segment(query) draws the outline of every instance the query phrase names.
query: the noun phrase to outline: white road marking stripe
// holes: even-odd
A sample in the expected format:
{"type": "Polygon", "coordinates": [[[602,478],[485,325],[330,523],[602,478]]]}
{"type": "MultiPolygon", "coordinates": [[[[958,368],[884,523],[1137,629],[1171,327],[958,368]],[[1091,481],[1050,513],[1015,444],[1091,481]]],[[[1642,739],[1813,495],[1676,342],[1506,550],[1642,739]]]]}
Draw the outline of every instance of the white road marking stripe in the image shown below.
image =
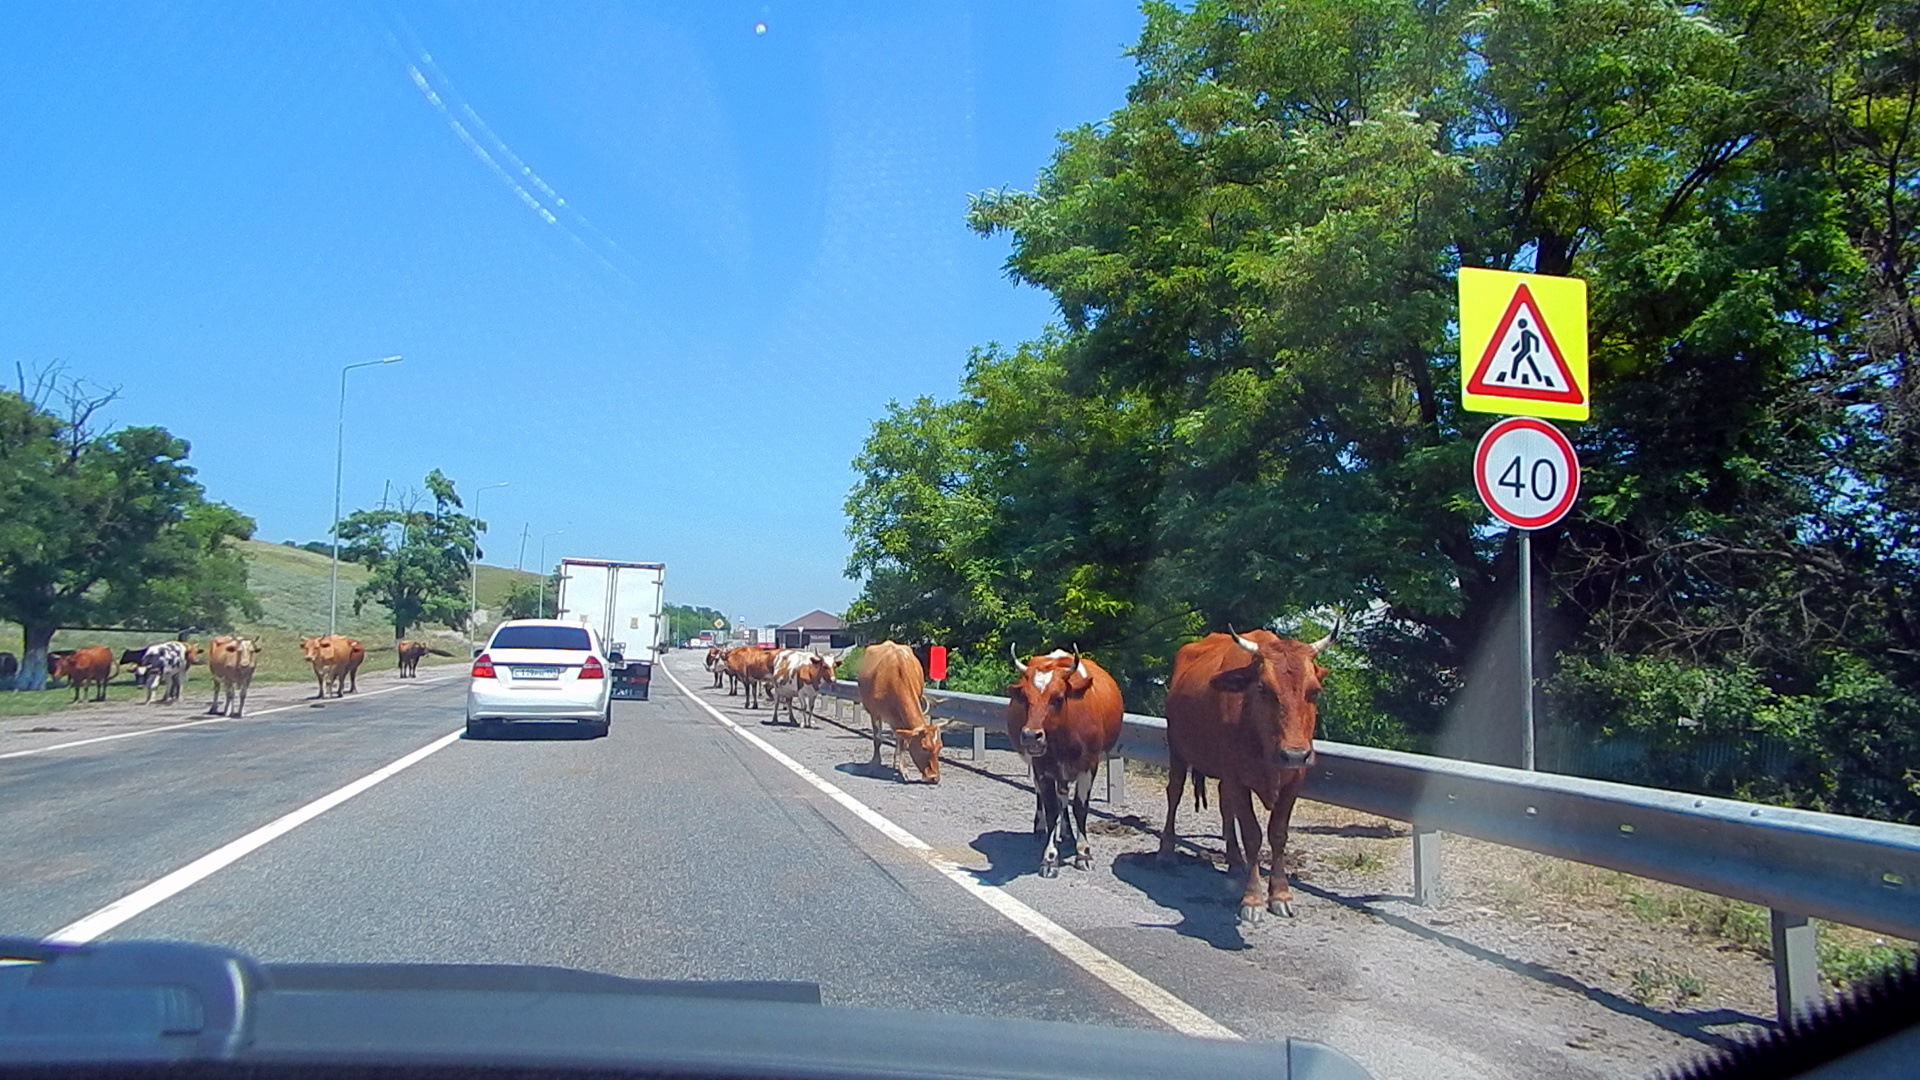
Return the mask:
{"type": "Polygon", "coordinates": [[[45,940],[52,943],[83,943],[93,939],[180,892],[283,835],[434,754],[459,739],[465,730],[460,728],[355,781],[225,845],[82,918],[52,933],[45,940]]]}
{"type": "Polygon", "coordinates": [[[968,870],[937,853],[931,846],[728,717],[689,690],[663,663],[660,668],[683,694],[732,731],[1003,916],[1176,1031],[1189,1035],[1235,1040],[1242,1037],[998,887],[982,883],[968,870]]]}
{"type": "MultiPolygon", "coordinates": [[[[288,710],[311,707],[312,700],[250,712],[239,718],[217,716],[181,723],[73,741],[19,751],[0,753],[0,760],[41,754],[103,742],[129,738],[213,723],[250,720],[254,718],[288,710]]],[[[431,685],[447,679],[438,678],[355,694],[357,698],[369,697],[419,685],[431,685]]],[[[325,700],[345,702],[352,699],[330,699],[325,700]]]]}

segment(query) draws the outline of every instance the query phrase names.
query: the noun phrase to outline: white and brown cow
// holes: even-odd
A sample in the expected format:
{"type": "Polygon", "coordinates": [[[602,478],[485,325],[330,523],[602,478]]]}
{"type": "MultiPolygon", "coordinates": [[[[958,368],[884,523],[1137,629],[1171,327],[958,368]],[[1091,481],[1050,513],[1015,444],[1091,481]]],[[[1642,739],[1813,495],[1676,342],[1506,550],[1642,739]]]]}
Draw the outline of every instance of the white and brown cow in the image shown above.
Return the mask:
{"type": "Polygon", "coordinates": [[[796,727],[802,724],[795,711],[796,700],[805,716],[804,727],[814,727],[814,703],[821,688],[832,682],[837,661],[812,650],[786,649],[775,653],[772,679],[773,719],[777,721],[781,706],[785,705],[789,719],[796,727]]]}

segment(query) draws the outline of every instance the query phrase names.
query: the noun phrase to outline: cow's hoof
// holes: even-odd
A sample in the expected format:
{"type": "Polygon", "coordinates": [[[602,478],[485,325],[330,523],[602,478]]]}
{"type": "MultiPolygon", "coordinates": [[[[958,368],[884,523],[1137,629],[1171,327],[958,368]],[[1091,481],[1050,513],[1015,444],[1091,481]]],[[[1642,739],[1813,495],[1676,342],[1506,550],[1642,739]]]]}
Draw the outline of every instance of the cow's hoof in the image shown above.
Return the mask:
{"type": "Polygon", "coordinates": [[[1074,857],[1073,864],[1074,868],[1081,871],[1090,871],[1093,867],[1093,860],[1090,854],[1079,854],[1074,857]]]}
{"type": "Polygon", "coordinates": [[[1267,905],[1267,911],[1273,915],[1291,918],[1296,915],[1290,900],[1271,899],[1267,905]]]}
{"type": "Polygon", "coordinates": [[[1238,918],[1239,923],[1247,925],[1256,925],[1262,922],[1265,912],[1261,906],[1243,904],[1240,908],[1238,918]]]}
{"type": "Polygon", "coordinates": [[[1044,878],[1054,878],[1058,876],[1059,868],[1057,864],[1043,863],[1040,868],[1040,875],[1044,878]]]}

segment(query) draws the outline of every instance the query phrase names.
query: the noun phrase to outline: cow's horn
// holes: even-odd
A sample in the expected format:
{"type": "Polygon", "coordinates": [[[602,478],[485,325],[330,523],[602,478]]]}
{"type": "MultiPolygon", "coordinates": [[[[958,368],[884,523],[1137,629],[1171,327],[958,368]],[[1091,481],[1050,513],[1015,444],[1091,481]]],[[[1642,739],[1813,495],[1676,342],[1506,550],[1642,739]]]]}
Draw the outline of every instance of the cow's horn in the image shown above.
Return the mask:
{"type": "Polygon", "coordinates": [[[1009,646],[1010,658],[1015,671],[1023,676],[1026,672],[1026,665],[1022,664],[1018,657],[1016,644],[1010,641],[1009,646]]]}
{"type": "Polygon", "coordinates": [[[1229,622],[1228,630],[1238,646],[1248,653],[1257,655],[1260,648],[1258,644],[1238,634],[1229,622]]]}
{"type": "Polygon", "coordinates": [[[1071,670],[1078,676],[1084,677],[1087,674],[1080,658],[1080,651],[1076,642],[1073,646],[1072,653],[1073,665],[1071,670]]]}
{"type": "Polygon", "coordinates": [[[1327,635],[1310,644],[1312,649],[1316,655],[1333,643],[1341,631],[1341,620],[1336,616],[1335,624],[1327,635]]]}

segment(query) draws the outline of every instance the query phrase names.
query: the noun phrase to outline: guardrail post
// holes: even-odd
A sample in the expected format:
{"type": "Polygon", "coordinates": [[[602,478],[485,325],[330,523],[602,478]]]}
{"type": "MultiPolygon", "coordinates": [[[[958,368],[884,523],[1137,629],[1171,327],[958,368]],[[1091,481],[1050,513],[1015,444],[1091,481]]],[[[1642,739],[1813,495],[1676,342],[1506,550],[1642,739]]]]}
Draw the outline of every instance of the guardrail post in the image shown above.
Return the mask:
{"type": "Polygon", "coordinates": [[[1441,831],[1415,824],[1413,828],[1413,896],[1415,903],[1426,907],[1440,901],[1442,889],[1442,864],[1441,831]]]}
{"type": "Polygon", "coordinates": [[[1816,928],[1807,916],[1769,909],[1776,999],[1778,1020],[1784,1026],[1796,1014],[1804,1014],[1819,1002],[1820,990],[1816,928]]]}
{"type": "Polygon", "coordinates": [[[982,725],[976,724],[971,727],[971,761],[979,762],[985,759],[987,729],[982,725]]]}
{"type": "Polygon", "coordinates": [[[1127,791],[1125,765],[1126,758],[1116,756],[1108,759],[1106,765],[1107,793],[1107,802],[1111,805],[1124,805],[1127,800],[1127,791]]]}

